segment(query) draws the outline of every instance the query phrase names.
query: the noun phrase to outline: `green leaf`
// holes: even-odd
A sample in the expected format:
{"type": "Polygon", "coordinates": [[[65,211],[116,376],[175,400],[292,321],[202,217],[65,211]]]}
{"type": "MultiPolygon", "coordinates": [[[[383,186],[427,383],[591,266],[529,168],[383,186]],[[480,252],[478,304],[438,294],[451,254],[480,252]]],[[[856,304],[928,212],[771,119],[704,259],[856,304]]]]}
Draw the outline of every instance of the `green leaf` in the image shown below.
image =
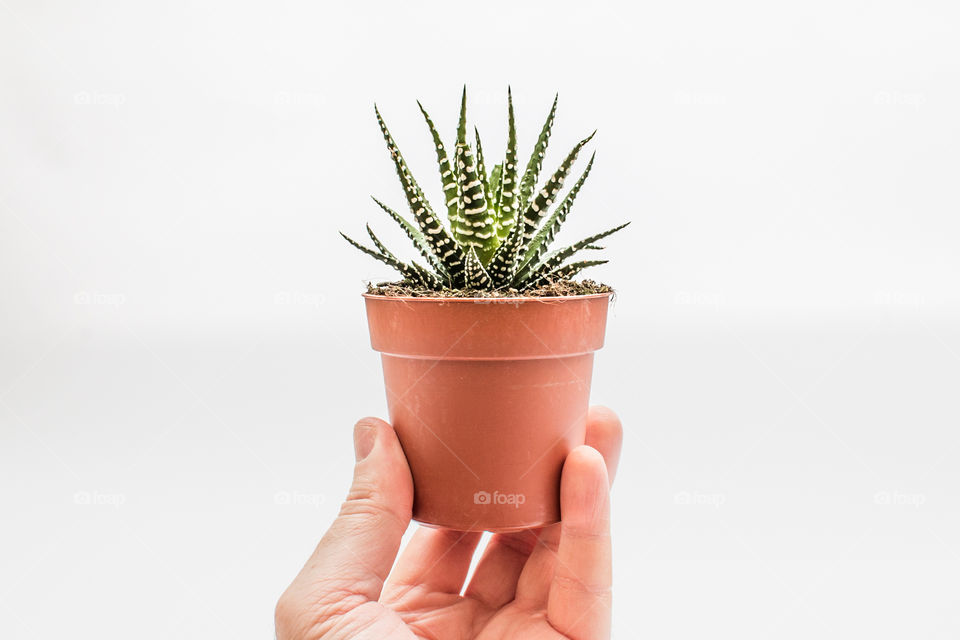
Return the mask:
{"type": "Polygon", "coordinates": [[[520,185],[519,199],[521,208],[525,209],[528,205],[539,176],[555,117],[558,99],[557,93],[547,118],[543,126],[522,178],[520,185]]]}
{"type": "Polygon", "coordinates": [[[376,116],[402,185],[411,211],[421,231],[428,242],[432,251],[444,265],[456,285],[463,280],[465,268],[465,256],[461,248],[450,235],[432,209],[409,170],[396,143],[389,132],[375,104],[376,116]]]}
{"type": "Polygon", "coordinates": [[[554,201],[580,151],[592,138],[595,132],[577,144],[564,160],[560,166],[530,203],[521,217],[523,228],[523,246],[521,250],[522,259],[525,260],[527,249],[533,238],[540,221],[554,201]]]}
{"type": "Polygon", "coordinates": [[[549,274],[558,268],[566,260],[581,250],[593,244],[600,239],[607,237],[629,225],[630,221],[597,234],[588,237],[574,244],[552,253],[534,266],[518,273],[513,282],[514,285],[525,285],[526,281],[539,279],[549,274]]]}
{"type": "Polygon", "coordinates": [[[526,266],[536,262],[543,254],[556,235],[567,216],[580,189],[591,171],[595,156],[595,152],[591,157],[584,172],[567,194],[565,198],[528,244],[518,270],[522,272],[526,266]]]}

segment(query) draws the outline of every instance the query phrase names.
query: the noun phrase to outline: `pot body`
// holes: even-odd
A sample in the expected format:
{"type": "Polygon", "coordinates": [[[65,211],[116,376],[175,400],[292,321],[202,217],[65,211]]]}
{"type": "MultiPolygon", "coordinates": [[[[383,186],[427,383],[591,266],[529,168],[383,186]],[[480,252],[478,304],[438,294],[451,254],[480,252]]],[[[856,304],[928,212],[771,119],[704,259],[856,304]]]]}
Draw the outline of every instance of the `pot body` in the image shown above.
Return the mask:
{"type": "Polygon", "coordinates": [[[556,298],[465,299],[365,297],[372,347],[381,353],[390,419],[410,465],[414,486],[413,518],[425,524],[466,531],[512,531],[547,525],[560,521],[559,489],[561,468],[569,451],[584,442],[594,351],[602,346],[610,295],[600,295],[556,298]]]}

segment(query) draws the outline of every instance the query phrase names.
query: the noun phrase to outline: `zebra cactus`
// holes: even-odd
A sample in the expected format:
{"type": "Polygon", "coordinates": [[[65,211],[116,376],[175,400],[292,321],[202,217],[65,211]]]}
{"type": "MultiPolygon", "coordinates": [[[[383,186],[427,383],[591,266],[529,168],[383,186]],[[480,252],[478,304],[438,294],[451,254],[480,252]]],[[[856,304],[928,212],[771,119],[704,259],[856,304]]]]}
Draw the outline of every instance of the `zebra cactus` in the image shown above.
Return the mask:
{"type": "Polygon", "coordinates": [[[522,290],[572,278],[587,267],[603,264],[606,260],[569,260],[582,251],[603,249],[595,243],[629,225],[627,222],[552,252],[547,251],[594,164],[592,155],[584,171],[553,212],[548,214],[577,158],[594,134],[580,141],[564,159],[559,168],[536,190],[556,111],[556,97],[523,173],[519,173],[514,112],[511,93],[508,88],[508,137],[504,160],[487,172],[479,132],[474,128],[474,145],[467,140],[466,91],[464,87],[455,144],[450,155],[426,109],[418,104],[433,140],[445,203],[448,227],[431,206],[411,172],[375,105],[377,119],[405,194],[413,222],[374,198],[376,202],[402,229],[429,266],[402,261],[386,248],[367,224],[372,249],[340,233],[354,247],[399,271],[405,284],[433,289],[491,290],[512,288],[522,290]]]}

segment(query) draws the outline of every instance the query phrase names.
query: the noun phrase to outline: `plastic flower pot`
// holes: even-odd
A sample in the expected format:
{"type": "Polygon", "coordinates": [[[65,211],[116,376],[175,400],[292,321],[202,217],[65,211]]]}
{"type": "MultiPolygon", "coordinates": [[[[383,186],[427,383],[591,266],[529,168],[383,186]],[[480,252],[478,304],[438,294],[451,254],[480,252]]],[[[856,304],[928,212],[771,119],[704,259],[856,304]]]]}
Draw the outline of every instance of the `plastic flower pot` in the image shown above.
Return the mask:
{"type": "Polygon", "coordinates": [[[364,296],[372,346],[381,356],[390,418],[407,457],[414,483],[413,517],[423,524],[465,531],[512,531],[548,525],[560,520],[559,490],[562,465],[569,451],[584,442],[594,353],[603,343],[610,293],[592,295],[544,298],[435,298],[364,296]]]}

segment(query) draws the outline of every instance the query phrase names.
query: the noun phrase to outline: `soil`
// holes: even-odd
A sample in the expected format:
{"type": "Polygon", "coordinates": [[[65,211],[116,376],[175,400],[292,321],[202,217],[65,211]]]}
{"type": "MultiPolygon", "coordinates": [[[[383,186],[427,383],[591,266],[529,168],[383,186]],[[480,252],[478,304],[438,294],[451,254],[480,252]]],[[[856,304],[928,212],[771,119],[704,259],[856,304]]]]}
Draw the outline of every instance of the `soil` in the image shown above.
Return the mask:
{"type": "Polygon", "coordinates": [[[422,287],[411,286],[402,282],[367,283],[367,294],[391,297],[428,297],[451,298],[504,298],[527,297],[535,298],[588,295],[614,292],[610,286],[587,279],[581,281],[565,280],[553,282],[536,288],[521,291],[513,288],[490,290],[448,289],[435,290],[422,287]]]}

